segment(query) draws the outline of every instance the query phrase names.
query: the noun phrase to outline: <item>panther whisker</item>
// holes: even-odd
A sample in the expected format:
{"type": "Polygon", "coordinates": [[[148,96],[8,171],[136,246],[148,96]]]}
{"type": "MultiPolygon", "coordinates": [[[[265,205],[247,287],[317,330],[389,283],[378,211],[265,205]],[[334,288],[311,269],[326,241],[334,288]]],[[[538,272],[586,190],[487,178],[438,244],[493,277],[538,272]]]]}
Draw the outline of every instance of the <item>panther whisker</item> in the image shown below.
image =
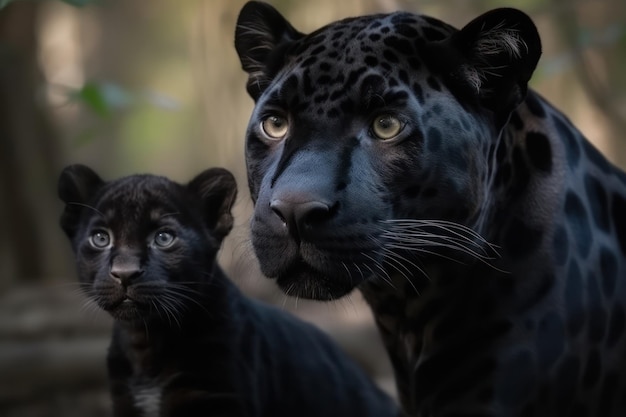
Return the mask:
{"type": "Polygon", "coordinates": [[[383,251],[387,257],[391,253],[401,261],[403,261],[407,263],[419,271],[426,276],[427,276],[426,272],[423,269],[423,268],[418,265],[407,257],[395,252],[391,251],[384,247],[383,251]]]}
{"type": "MultiPolygon", "coordinates": [[[[362,280],[365,280],[365,276],[363,272],[357,263],[353,262],[355,268],[357,269],[361,276],[362,280]]],[[[351,283],[352,285],[352,282],[351,283]]]]}
{"type": "Polygon", "coordinates": [[[496,259],[496,257],[488,255],[483,248],[482,252],[474,249],[465,245],[465,242],[459,241],[452,238],[448,238],[435,235],[427,239],[423,235],[418,238],[414,238],[410,236],[402,236],[390,237],[389,240],[397,242],[401,244],[407,245],[407,247],[418,248],[425,246],[438,247],[442,247],[463,252],[473,257],[488,260],[496,259]]]}
{"type": "Polygon", "coordinates": [[[392,230],[404,229],[411,230],[422,230],[427,227],[438,228],[449,232],[464,239],[472,238],[477,240],[484,244],[491,245],[483,236],[469,227],[461,224],[445,220],[429,219],[391,219],[380,222],[383,223],[392,225],[392,230]]]}
{"type": "MultiPolygon", "coordinates": [[[[429,281],[431,280],[426,271],[422,268],[411,261],[406,257],[398,253],[393,251],[389,251],[385,249],[383,252],[385,256],[385,260],[390,266],[397,265],[401,265],[408,272],[411,277],[415,274],[411,271],[403,264],[403,260],[404,261],[410,264],[418,271],[429,281]],[[392,260],[394,264],[386,261],[392,260]]],[[[412,279],[411,279],[397,267],[395,269],[402,274],[410,284],[419,296],[420,293],[412,279]]]]}
{"type": "MultiPolygon", "coordinates": [[[[448,232],[456,236],[462,240],[469,242],[473,245],[478,246],[484,249],[484,245],[488,246],[499,258],[496,248],[499,246],[491,243],[476,231],[462,224],[444,220],[413,220],[409,219],[401,220],[386,220],[382,222],[392,224],[392,231],[399,232],[397,229],[405,229],[423,231],[423,227],[430,227],[439,228],[448,232]],[[474,239],[478,240],[481,244],[474,241],[474,239]]],[[[383,228],[384,231],[390,231],[386,228],[383,228]]]]}
{"type": "MultiPolygon", "coordinates": [[[[402,256],[401,254],[396,251],[392,250],[387,246],[381,248],[385,259],[384,258],[385,263],[389,258],[400,258],[395,261],[402,263],[403,260],[410,260],[406,256],[402,256]]],[[[416,269],[423,275],[428,278],[428,275],[424,269],[418,265],[411,261],[412,266],[416,269]]],[[[405,250],[406,253],[414,255],[414,257],[417,257],[416,251],[405,250]]],[[[410,271],[408,267],[404,266],[405,269],[410,271]]]]}
{"type": "MultiPolygon", "coordinates": [[[[433,250],[436,248],[444,248],[449,249],[470,255],[471,257],[479,259],[486,259],[482,255],[464,247],[447,243],[439,242],[435,242],[427,240],[420,240],[416,241],[407,241],[395,243],[393,241],[386,244],[386,247],[407,250],[418,251],[444,257],[450,260],[454,259],[433,250]]],[[[487,261],[493,258],[486,258],[487,261]]]]}
{"type": "Polygon", "coordinates": [[[483,245],[479,244],[472,240],[451,236],[442,235],[424,231],[411,231],[407,233],[406,231],[399,232],[395,231],[388,231],[381,234],[382,237],[400,240],[413,241],[421,239],[435,243],[439,240],[448,242],[469,248],[474,246],[476,252],[483,252],[485,256],[492,256],[487,254],[487,248],[483,245]]]}
{"type": "MultiPolygon", "coordinates": [[[[399,249],[407,251],[412,251],[435,256],[463,265],[467,265],[467,263],[453,257],[415,245],[401,245],[387,244],[386,246],[389,248],[399,249]]],[[[427,246],[445,247],[446,248],[456,250],[471,256],[482,263],[498,271],[506,273],[506,271],[500,269],[488,261],[495,259],[496,258],[488,258],[462,247],[444,244],[433,244],[432,242],[428,242],[427,246]]]]}
{"type": "MultiPolygon", "coordinates": [[[[373,269],[372,267],[367,264],[363,264],[363,267],[370,271],[370,273],[369,277],[376,276],[376,274],[373,269]]],[[[364,278],[365,280],[365,277],[364,278]]]]}
{"type": "Polygon", "coordinates": [[[433,246],[443,246],[448,247],[451,249],[462,250],[466,252],[471,252],[474,256],[479,257],[494,259],[494,257],[489,255],[484,247],[475,244],[475,242],[471,242],[448,236],[443,236],[431,233],[415,233],[413,232],[409,234],[405,233],[401,234],[397,233],[386,233],[382,235],[388,240],[391,240],[399,243],[410,244],[414,246],[422,246],[426,245],[433,246]]]}
{"type": "Polygon", "coordinates": [[[344,268],[345,269],[348,276],[349,280],[351,284],[353,283],[354,279],[352,275],[352,273],[344,261],[341,261],[341,263],[344,268]]]}
{"type": "MultiPolygon", "coordinates": [[[[411,279],[412,273],[407,267],[400,262],[401,261],[395,258],[400,255],[393,252],[389,252],[385,258],[384,262],[386,263],[396,270],[413,288],[418,295],[420,294],[411,279]],[[388,256],[392,254],[394,256],[388,256]]],[[[424,273],[423,272],[420,268],[420,272],[424,273]]]]}
{"type": "Polygon", "coordinates": [[[425,247],[439,247],[461,252],[480,261],[497,270],[499,269],[488,261],[495,259],[500,256],[495,249],[495,245],[490,244],[476,232],[466,226],[443,220],[388,220],[384,222],[394,225],[390,228],[383,228],[381,236],[387,240],[386,247],[410,251],[416,251],[426,254],[430,254],[462,264],[465,264],[457,259],[427,248],[425,247]],[[438,228],[447,233],[450,233],[454,236],[440,235],[424,230],[424,228],[438,228]],[[489,255],[487,247],[492,251],[493,255],[489,255]],[[479,240],[483,245],[475,241],[479,240]]]}
{"type": "Polygon", "coordinates": [[[388,272],[384,269],[382,265],[372,257],[366,253],[362,252],[361,251],[361,255],[371,260],[376,267],[385,275],[383,276],[379,275],[375,273],[372,271],[373,274],[381,279],[386,283],[388,284],[395,290],[397,289],[395,285],[394,285],[390,276],[388,272]]]}
{"type": "Polygon", "coordinates": [[[387,244],[386,249],[398,249],[409,252],[416,252],[420,254],[424,254],[436,256],[447,260],[461,264],[465,264],[463,262],[450,256],[445,255],[435,251],[423,248],[412,246],[405,246],[401,245],[387,244]]]}

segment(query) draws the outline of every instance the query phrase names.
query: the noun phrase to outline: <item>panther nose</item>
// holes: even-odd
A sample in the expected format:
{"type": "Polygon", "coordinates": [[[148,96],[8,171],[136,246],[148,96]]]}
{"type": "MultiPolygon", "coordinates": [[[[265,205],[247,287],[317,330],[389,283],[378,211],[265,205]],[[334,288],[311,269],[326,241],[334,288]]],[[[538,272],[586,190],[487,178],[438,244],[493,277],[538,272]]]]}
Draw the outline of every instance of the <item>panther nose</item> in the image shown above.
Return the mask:
{"type": "Polygon", "coordinates": [[[284,200],[276,199],[270,202],[270,208],[281,221],[287,225],[292,232],[296,232],[301,236],[307,232],[313,225],[321,222],[331,216],[331,206],[325,202],[317,201],[308,201],[296,203],[284,200]]]}
{"type": "Polygon", "coordinates": [[[110,276],[118,283],[124,286],[128,286],[133,281],[140,277],[144,272],[140,265],[139,260],[134,257],[118,256],[113,261],[110,270],[110,276]]]}

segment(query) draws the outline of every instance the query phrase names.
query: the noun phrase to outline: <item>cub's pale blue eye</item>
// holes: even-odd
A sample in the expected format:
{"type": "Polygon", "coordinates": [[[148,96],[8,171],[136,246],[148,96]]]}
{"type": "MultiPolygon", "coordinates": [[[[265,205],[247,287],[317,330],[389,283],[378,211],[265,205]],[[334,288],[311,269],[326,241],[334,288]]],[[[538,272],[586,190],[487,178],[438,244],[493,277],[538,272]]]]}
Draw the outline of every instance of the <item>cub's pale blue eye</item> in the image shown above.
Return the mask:
{"type": "Polygon", "coordinates": [[[172,245],[174,243],[175,239],[175,235],[172,233],[165,231],[161,231],[156,234],[154,240],[155,245],[162,248],[168,247],[172,245]]]}
{"type": "Polygon", "coordinates": [[[111,245],[111,240],[110,236],[107,232],[103,231],[95,231],[89,238],[89,242],[91,246],[98,249],[102,249],[106,248],[111,245]]]}

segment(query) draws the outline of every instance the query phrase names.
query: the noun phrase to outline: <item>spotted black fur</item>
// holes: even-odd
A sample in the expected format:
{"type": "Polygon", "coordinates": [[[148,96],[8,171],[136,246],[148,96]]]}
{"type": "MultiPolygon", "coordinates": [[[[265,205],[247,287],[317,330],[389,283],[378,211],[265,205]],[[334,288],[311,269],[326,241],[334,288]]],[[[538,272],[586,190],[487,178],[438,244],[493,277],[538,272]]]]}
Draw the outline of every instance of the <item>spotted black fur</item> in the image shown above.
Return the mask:
{"type": "Polygon", "coordinates": [[[252,1],[243,7],[237,24],[235,45],[248,78],[247,90],[256,103],[247,132],[246,152],[249,186],[256,207],[251,224],[253,245],[263,271],[288,294],[324,300],[337,299],[358,286],[371,306],[393,364],[402,403],[411,416],[626,416],[626,175],[608,162],[563,115],[527,86],[542,50],[535,24],[518,9],[497,9],[483,14],[459,30],[430,17],[401,12],[351,18],[334,22],[307,35],[298,32],[273,7],[252,1]]]}
{"type": "Polygon", "coordinates": [[[86,166],[74,165],[64,170],[59,183],[59,194],[66,204],[61,223],[75,250],[81,286],[93,303],[113,316],[115,325],[107,359],[115,417],[324,417],[329,416],[390,417],[399,415],[398,407],[321,331],[283,312],[245,297],[224,275],[215,260],[221,242],[234,224],[230,210],[236,194],[235,180],[229,172],[218,168],[208,169],[184,186],[154,175],[134,175],[106,183],[86,166]]]}

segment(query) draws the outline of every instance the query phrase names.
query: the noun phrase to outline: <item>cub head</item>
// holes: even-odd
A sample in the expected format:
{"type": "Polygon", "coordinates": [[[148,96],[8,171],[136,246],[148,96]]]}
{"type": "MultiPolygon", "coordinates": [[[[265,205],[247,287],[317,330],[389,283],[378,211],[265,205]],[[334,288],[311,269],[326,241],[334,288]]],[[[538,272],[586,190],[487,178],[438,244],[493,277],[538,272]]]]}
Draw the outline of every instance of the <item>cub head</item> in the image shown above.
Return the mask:
{"type": "Polygon", "coordinates": [[[88,297],[115,318],[122,320],[145,320],[156,317],[171,321],[191,305],[198,288],[210,278],[215,262],[216,255],[222,241],[232,228],[233,219],[230,211],[236,195],[236,184],[231,172],[216,167],[204,171],[185,186],[162,177],[151,175],[133,175],[106,183],[88,167],[81,165],[72,165],[63,170],[58,183],[58,195],[65,204],[60,225],[70,240],[76,258],[79,280],[88,297]]]}
{"type": "Polygon", "coordinates": [[[450,233],[443,225],[474,227],[492,179],[494,154],[502,129],[513,111],[526,96],[528,82],[542,51],[536,28],[528,16],[516,9],[496,9],[478,17],[460,30],[430,17],[402,12],[356,17],[334,22],[309,34],[300,33],[270,5],[249,1],[240,12],[234,42],[243,68],[248,74],[247,90],[256,103],[246,134],[246,160],[249,186],[256,209],[251,223],[252,242],[265,275],[277,278],[278,284],[290,294],[319,299],[330,299],[342,296],[372,276],[388,276],[410,234],[413,246],[426,254],[443,246],[442,236],[450,233]]]}

